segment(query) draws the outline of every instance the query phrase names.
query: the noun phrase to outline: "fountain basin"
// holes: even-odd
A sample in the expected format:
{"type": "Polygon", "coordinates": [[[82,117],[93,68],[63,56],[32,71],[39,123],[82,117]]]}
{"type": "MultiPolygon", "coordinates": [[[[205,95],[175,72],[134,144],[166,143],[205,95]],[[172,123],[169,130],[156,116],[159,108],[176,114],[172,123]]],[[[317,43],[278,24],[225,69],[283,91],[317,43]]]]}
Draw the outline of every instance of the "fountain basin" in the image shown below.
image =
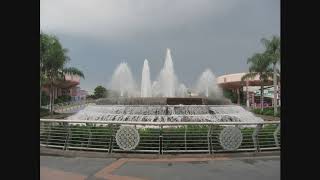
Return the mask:
{"type": "MultiPolygon", "coordinates": [[[[250,112],[240,106],[230,104],[226,101],[220,100],[220,104],[216,104],[212,105],[213,101],[207,98],[173,98],[151,97],[149,98],[111,98],[101,99],[96,102],[96,105],[90,105],[85,108],[74,115],[69,117],[70,120],[93,120],[110,121],[155,122],[262,122],[263,119],[255,116],[250,112]]],[[[219,102],[216,99],[215,102],[219,102]]]]}
{"type": "Polygon", "coordinates": [[[131,98],[123,97],[118,97],[116,98],[110,98],[98,99],[96,102],[97,105],[229,105],[233,104],[229,100],[224,98],[216,99],[207,98],[201,97],[129,97],[131,98]]]}

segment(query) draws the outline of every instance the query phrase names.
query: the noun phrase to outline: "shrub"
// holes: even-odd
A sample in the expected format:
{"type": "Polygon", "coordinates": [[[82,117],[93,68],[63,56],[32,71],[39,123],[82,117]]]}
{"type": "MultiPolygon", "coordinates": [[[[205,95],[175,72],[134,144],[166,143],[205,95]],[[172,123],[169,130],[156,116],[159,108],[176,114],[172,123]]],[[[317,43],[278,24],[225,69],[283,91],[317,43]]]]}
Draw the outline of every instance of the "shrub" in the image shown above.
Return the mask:
{"type": "Polygon", "coordinates": [[[43,91],[42,90],[41,104],[42,106],[50,104],[49,103],[49,96],[43,91]]]}
{"type": "Polygon", "coordinates": [[[41,117],[49,115],[49,110],[48,109],[40,108],[40,117],[41,117]]]}
{"type": "Polygon", "coordinates": [[[69,95],[61,95],[63,96],[59,96],[56,100],[55,98],[55,104],[64,103],[62,102],[67,102],[71,101],[71,96],[69,95]]]}
{"type": "Polygon", "coordinates": [[[264,115],[273,116],[274,114],[274,113],[273,109],[266,109],[261,113],[264,115]]]}
{"type": "Polygon", "coordinates": [[[89,100],[90,99],[98,99],[94,96],[96,95],[89,95],[85,98],[89,100]]]}
{"type": "Polygon", "coordinates": [[[236,103],[237,101],[237,94],[232,92],[231,90],[224,90],[223,93],[224,97],[225,97],[231,100],[232,103],[236,103]]]}
{"type": "MultiPolygon", "coordinates": [[[[273,107],[267,107],[269,108],[264,108],[263,112],[260,108],[254,109],[252,111],[253,113],[258,114],[270,116],[274,116],[274,111],[273,107]]],[[[280,107],[278,107],[278,111],[276,115],[276,117],[280,117],[280,107]]]]}

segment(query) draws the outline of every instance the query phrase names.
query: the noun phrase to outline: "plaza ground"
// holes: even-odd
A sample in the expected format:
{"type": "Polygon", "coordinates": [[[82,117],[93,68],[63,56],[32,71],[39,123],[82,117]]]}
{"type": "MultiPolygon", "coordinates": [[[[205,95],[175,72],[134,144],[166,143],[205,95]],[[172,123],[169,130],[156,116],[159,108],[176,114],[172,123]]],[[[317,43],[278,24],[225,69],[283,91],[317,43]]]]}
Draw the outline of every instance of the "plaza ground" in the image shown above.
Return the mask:
{"type": "Polygon", "coordinates": [[[114,180],[163,180],[161,179],[174,180],[214,179],[225,180],[235,179],[240,180],[275,180],[280,179],[280,158],[278,154],[274,156],[238,157],[215,157],[173,158],[150,159],[132,158],[97,158],[75,157],[47,156],[40,156],[40,180],[58,180],[62,179],[75,180],[101,180],[105,179],[114,180]]]}

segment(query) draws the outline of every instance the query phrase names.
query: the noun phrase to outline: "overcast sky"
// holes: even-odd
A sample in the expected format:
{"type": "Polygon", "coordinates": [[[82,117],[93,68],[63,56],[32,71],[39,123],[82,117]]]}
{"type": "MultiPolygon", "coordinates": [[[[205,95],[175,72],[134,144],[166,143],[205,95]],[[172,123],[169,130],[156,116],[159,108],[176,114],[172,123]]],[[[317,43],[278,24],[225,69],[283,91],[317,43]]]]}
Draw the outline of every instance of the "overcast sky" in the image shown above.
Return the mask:
{"type": "Polygon", "coordinates": [[[155,80],[164,62],[166,47],[171,49],[175,71],[179,80],[188,86],[192,86],[206,68],[210,68],[216,76],[231,73],[243,72],[248,71],[247,58],[256,52],[262,51],[263,47],[260,42],[261,37],[269,38],[273,35],[280,35],[280,0],[80,0],[41,0],[40,13],[41,31],[56,35],[60,40],[65,48],[69,49],[69,55],[72,59],[68,66],[73,66],[83,70],[86,78],[81,80],[80,87],[91,92],[98,84],[107,87],[113,72],[119,63],[124,62],[128,63],[136,81],[140,85],[142,68],[144,59],[148,59],[151,73],[151,80],[155,80]]]}

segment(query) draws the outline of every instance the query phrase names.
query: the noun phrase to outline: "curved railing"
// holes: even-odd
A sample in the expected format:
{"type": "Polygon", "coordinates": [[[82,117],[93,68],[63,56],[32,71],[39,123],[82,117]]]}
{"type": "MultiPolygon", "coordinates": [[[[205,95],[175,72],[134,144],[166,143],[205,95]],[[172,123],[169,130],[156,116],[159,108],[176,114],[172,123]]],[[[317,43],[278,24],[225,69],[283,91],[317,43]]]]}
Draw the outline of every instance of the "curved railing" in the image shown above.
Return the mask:
{"type": "Polygon", "coordinates": [[[64,120],[49,119],[40,119],[40,146],[65,150],[98,151],[112,153],[129,152],[140,153],[155,153],[159,154],[176,153],[208,153],[250,151],[280,150],[280,121],[270,121],[258,123],[238,122],[137,122],[113,121],[64,120]]]}

